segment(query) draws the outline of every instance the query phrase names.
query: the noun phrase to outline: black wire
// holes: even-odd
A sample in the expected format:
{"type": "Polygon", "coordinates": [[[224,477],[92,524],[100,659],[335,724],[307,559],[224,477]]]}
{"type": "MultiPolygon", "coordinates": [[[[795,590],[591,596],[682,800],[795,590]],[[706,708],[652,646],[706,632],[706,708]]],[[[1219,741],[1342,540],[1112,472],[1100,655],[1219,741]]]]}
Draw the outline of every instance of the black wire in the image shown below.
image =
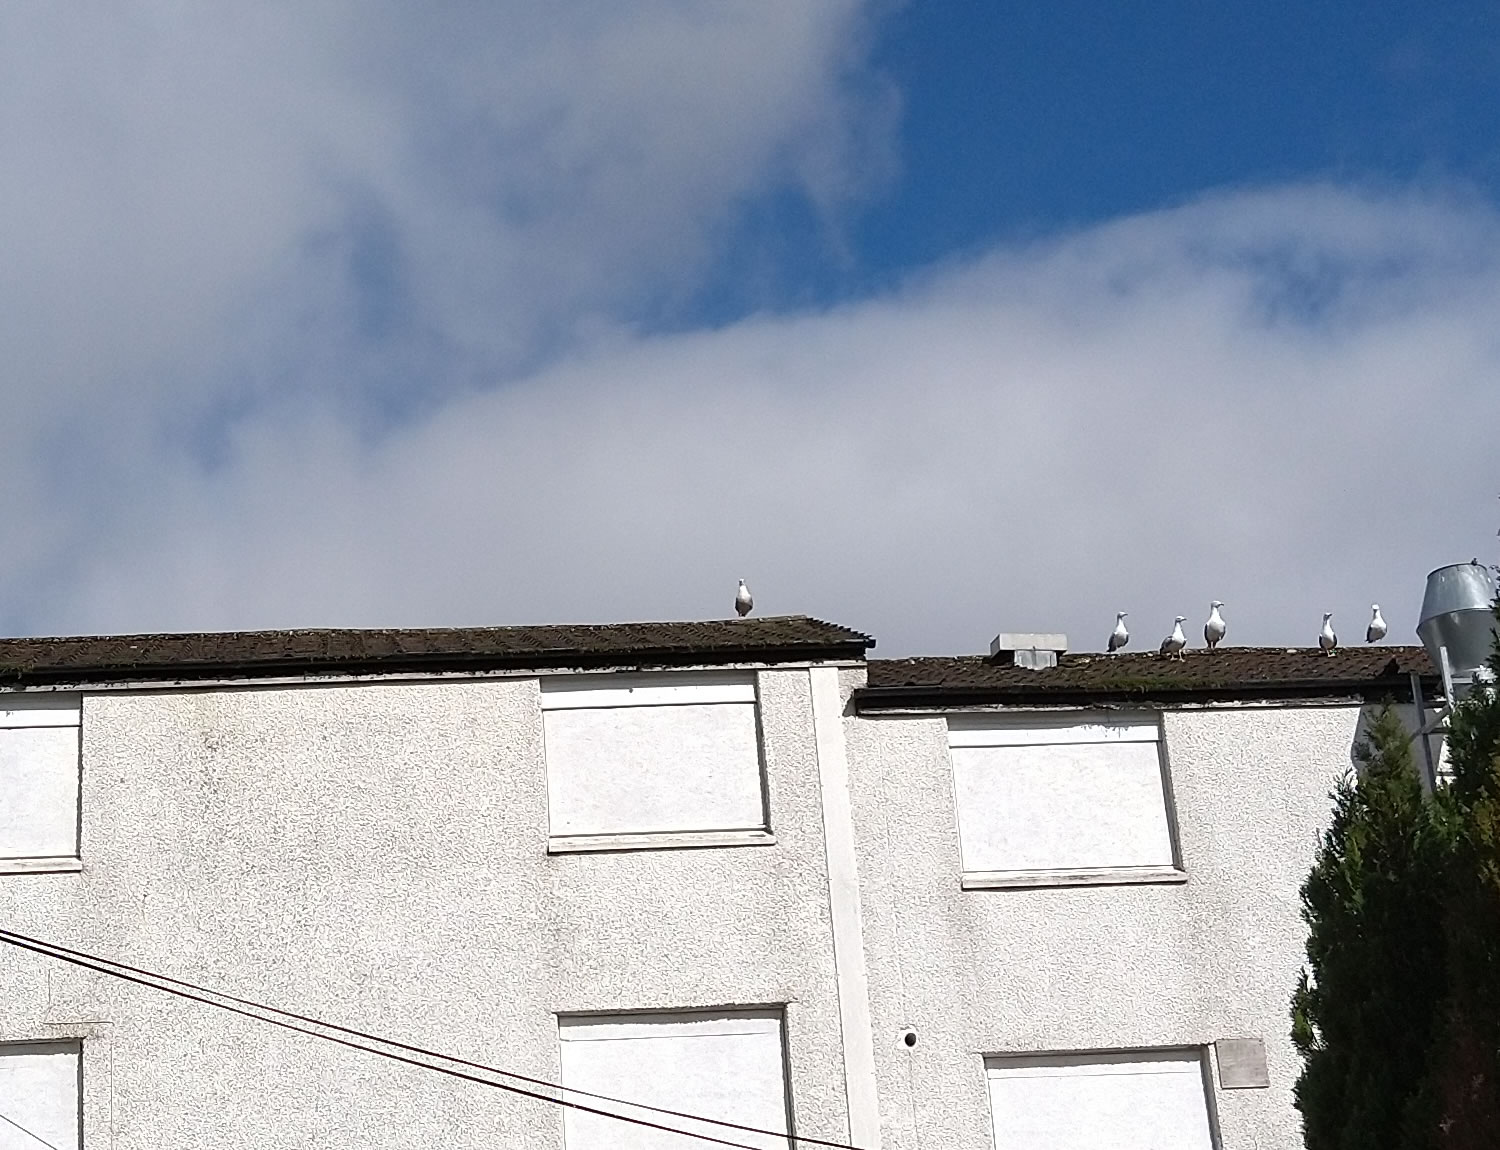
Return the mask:
{"type": "Polygon", "coordinates": [[[21,945],[67,960],[71,956],[217,997],[265,1012],[423,1056],[437,1059],[545,1088],[638,1109],[726,1128],[840,1150],[860,1150],[852,1145],[755,1127],[650,1105],[563,1085],[412,1045],[238,997],[166,975],[136,967],[0,929],[0,941],[21,945]]]}
{"type": "MultiPolygon", "coordinates": [[[[19,941],[22,936],[7,937],[10,932],[0,932],[0,940],[24,949],[115,977],[125,981],[212,1006],[282,1028],[397,1061],[409,1065],[431,1070],[466,1081],[489,1086],[522,1096],[552,1103],[665,1132],[698,1139],[738,1150],[759,1150],[751,1146],[656,1123],[537,1093],[515,1086],[380,1050],[273,1017],[268,1017],[203,996],[218,993],[207,989],[202,995],[161,985],[151,979],[178,982],[147,972],[144,978],[109,968],[108,961],[44,943],[33,945],[19,941]]],[[[269,1014],[285,1013],[254,1003],[246,1004],[269,1014]]],[[[775,1133],[773,1137],[790,1138],[787,1134],[775,1133]]],[[[310,1020],[315,1025],[324,1025],[314,1020],[310,1020]]]]}
{"type": "Polygon", "coordinates": [[[0,1112],[0,1121],[4,1121],[25,1135],[51,1150],[59,1150],[56,1146],[6,1115],[0,1112]]]}
{"type": "Polygon", "coordinates": [[[165,975],[1,929],[0,942],[250,1018],[408,1064],[576,1110],[742,1150],[757,1148],[592,1107],[563,1097],[553,1097],[380,1050],[306,1028],[312,1026],[430,1058],[557,1091],[750,1134],[756,1134],[832,1150],[861,1150],[852,1144],[794,1135],[625,1100],[531,1077],[397,1041],[242,998],[165,975]],[[300,1026],[281,1020],[286,1018],[306,1025],[300,1026]]]}

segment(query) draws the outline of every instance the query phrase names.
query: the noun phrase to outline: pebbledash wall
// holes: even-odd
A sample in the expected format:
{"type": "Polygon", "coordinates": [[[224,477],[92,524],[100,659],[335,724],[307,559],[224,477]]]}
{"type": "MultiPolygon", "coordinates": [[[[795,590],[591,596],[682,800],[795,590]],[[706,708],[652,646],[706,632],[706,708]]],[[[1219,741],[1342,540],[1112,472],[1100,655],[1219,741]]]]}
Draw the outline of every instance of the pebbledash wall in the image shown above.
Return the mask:
{"type": "MultiPolygon", "coordinates": [[[[845,1089],[809,669],[762,670],[758,687],[772,842],[748,846],[550,854],[539,679],[91,693],[83,699],[82,871],[0,876],[0,920],[5,928],[552,1082],[560,1077],[559,1015],[784,1007],[792,1116],[797,1131],[834,1140],[846,1138],[845,1089]]],[[[0,957],[0,1042],[83,1041],[82,1144],[116,1149],[181,1147],[561,1146],[563,1125],[559,1108],[413,1069],[8,949],[0,957]]]]}
{"type": "MultiPolygon", "coordinates": [[[[1358,705],[1170,710],[1161,717],[1183,878],[1179,881],[963,890],[947,728],[944,717],[883,716],[851,720],[849,733],[860,871],[886,1148],[992,1145],[986,1057],[1031,1053],[1202,1050],[1212,1089],[1210,1116],[1224,1150],[1299,1146],[1301,1132],[1290,1094],[1298,1063],[1288,1037],[1288,999],[1305,955],[1297,894],[1328,816],[1330,791],[1349,762],[1362,710],[1358,705]],[[1265,1044],[1268,1086],[1224,1089],[1211,1053],[1215,1042],[1246,1039],[1265,1044]],[[909,1028],[916,1033],[914,1047],[899,1040],[909,1028]]],[[[1104,1128],[1096,1145],[1115,1146],[1104,1128]]]]}
{"type": "MultiPolygon", "coordinates": [[[[299,682],[274,683],[250,666],[235,683],[155,683],[54,669],[38,687],[81,692],[80,863],[52,874],[0,861],[1,927],[550,1082],[587,1069],[585,1042],[662,1026],[778,1031],[785,1112],[794,1134],[872,1148],[991,1147],[1002,1128],[992,1090],[1010,1066],[1184,1057],[1201,1070],[1207,1145],[1234,1150],[1298,1145],[1286,1003],[1303,956],[1297,897],[1370,698],[1393,693],[1420,656],[1404,648],[1402,670],[1366,661],[1307,698],[1267,700],[1263,684],[1210,701],[1102,704],[1085,691],[1061,707],[939,691],[907,704],[883,702],[849,636],[754,652],[757,620],[743,621],[723,650],[594,654],[588,674],[492,667],[337,683],[339,659],[299,682]],[[1158,731],[1171,864],[1125,873],[966,880],[950,729],[1116,719],[1121,713],[1158,731]],[[731,707],[751,690],[764,789],[756,823],[639,836],[557,825],[566,795],[548,780],[549,715],[572,704],[548,693],[581,684],[609,691],[686,690],[731,707]]],[[[79,1123],[71,1144],[125,1150],[188,1147],[565,1146],[560,1108],[411,1068],[7,948],[0,950],[0,1103],[32,1106],[45,1081],[5,1075],[4,1056],[79,1051],[79,1123]]],[[[723,1077],[689,1096],[705,1108],[719,1088],[724,1114],[779,1128],[776,1114],[732,1108],[759,1070],[730,1052],[678,1070],[723,1077]]],[[[567,1148],[706,1145],[618,1125],[607,1134],[586,1125],[568,1128],[567,1148]]],[[[742,735],[694,732],[672,734],[712,760],[742,735]]],[[[659,1083],[616,1074],[568,1083],[655,1093],[659,1083]]],[[[590,727],[571,724],[565,745],[603,754],[590,727]]],[[[717,1128],[710,1133],[756,1147],[786,1144],[717,1128]]],[[[0,1128],[0,1148],[36,1144],[0,1128]]]]}

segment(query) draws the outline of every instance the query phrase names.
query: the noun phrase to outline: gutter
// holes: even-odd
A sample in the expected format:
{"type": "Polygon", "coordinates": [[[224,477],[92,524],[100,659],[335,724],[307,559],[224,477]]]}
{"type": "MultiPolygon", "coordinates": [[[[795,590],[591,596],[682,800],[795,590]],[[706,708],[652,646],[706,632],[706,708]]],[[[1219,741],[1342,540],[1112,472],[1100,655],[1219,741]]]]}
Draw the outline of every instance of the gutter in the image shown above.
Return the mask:
{"type": "Polygon", "coordinates": [[[1401,703],[1413,703],[1413,679],[1417,680],[1428,699],[1439,690],[1438,676],[1402,676],[1360,682],[1315,680],[1199,687],[1154,686],[1133,688],[1087,687],[1051,687],[1041,684],[948,687],[927,685],[858,688],[852,696],[856,714],[869,714],[991,706],[1082,706],[1108,704],[1139,705],[1145,703],[1180,704],[1233,703],[1252,701],[1306,703],[1356,699],[1371,703],[1387,699],[1401,703]]]}
{"type": "Polygon", "coordinates": [[[712,649],[667,648],[588,652],[557,650],[508,653],[462,653],[406,654],[360,659],[317,657],[235,661],[230,660],[182,661],[131,664],[56,666],[40,668],[0,667],[0,690],[93,683],[189,683],[201,681],[254,681],[268,679],[348,678],[475,673],[490,671],[648,670],[727,665],[771,665],[834,662],[865,663],[866,640],[830,645],[745,646],[712,649]]]}

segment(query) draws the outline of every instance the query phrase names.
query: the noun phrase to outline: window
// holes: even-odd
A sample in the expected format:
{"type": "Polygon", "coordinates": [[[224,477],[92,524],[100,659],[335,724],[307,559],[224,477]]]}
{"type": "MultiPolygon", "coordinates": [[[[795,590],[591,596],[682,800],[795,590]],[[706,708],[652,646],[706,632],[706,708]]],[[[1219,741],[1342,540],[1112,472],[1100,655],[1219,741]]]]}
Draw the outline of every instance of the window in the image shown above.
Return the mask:
{"type": "Polygon", "coordinates": [[[763,790],[755,682],[752,676],[654,676],[633,678],[599,675],[542,680],[541,690],[547,770],[550,846],[551,850],[622,849],[670,845],[710,845],[770,841],[763,790]]]}
{"type": "MultiPolygon", "coordinates": [[[[559,1019],[563,1094],[600,1109],[764,1150],[787,1150],[788,1112],[780,1011],[752,1011],[559,1019]],[[753,1134],[631,1106],[566,1095],[569,1089],[782,1134],[753,1134]]],[[[566,1150],[696,1150],[703,1141],[568,1108],[563,1113],[566,1150]]]]}
{"type": "Polygon", "coordinates": [[[1157,721],[1103,716],[1065,720],[1049,717],[997,719],[986,717],[950,719],[949,730],[964,886],[970,888],[1100,882],[1179,881],[1184,877],[1176,861],[1157,721]]]}
{"type": "Polygon", "coordinates": [[[1214,1144],[1206,1090],[1205,1063],[1200,1050],[994,1058],[987,1061],[995,1148],[1005,1150],[1212,1150],[1214,1144]]]}
{"type": "Polygon", "coordinates": [[[77,1041],[0,1045],[0,1122],[0,1148],[22,1150],[48,1145],[60,1150],[77,1150],[80,1145],[80,1095],[81,1047],[77,1041]]]}
{"type": "Polygon", "coordinates": [[[38,695],[0,696],[0,872],[78,869],[81,703],[78,695],[38,695]]]}

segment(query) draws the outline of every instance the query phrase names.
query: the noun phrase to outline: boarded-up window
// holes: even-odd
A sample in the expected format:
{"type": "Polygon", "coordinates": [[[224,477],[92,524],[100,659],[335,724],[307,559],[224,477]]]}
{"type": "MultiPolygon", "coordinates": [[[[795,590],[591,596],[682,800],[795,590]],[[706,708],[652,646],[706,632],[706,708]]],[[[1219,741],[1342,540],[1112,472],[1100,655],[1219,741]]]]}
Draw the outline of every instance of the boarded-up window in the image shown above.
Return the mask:
{"type": "Polygon", "coordinates": [[[542,680],[550,833],[555,837],[637,836],[678,832],[764,831],[766,824],[754,678],[664,676],[635,678],[593,676],[542,680]]]}
{"type": "Polygon", "coordinates": [[[675,1134],[573,1109],[564,1110],[565,1150],[696,1150],[706,1144],[690,1134],[699,1134],[762,1150],[787,1150],[788,1110],[780,1012],[751,1012],[638,1015],[560,1020],[562,1080],[566,1097],[603,1110],[687,1132],[675,1134]],[[757,1133],[665,1114],[662,1109],[773,1133],[757,1133]],[[571,1089],[656,1108],[652,1110],[570,1094],[571,1089]]]}
{"type": "Polygon", "coordinates": [[[1108,718],[1086,721],[1045,719],[997,721],[987,718],[950,720],[949,729],[962,864],[965,877],[977,882],[1079,878],[1104,881],[1176,872],[1157,721],[1108,718]]]}
{"type": "Polygon", "coordinates": [[[76,1042],[0,1044],[0,1150],[35,1150],[47,1144],[59,1150],[77,1150],[80,1145],[80,1045],[76,1042]]]}
{"type": "Polygon", "coordinates": [[[1139,1053],[1049,1056],[989,1059],[988,1066],[995,1150],[1213,1150],[1202,1053],[1198,1051],[1152,1051],[1139,1053]]]}
{"type": "Polygon", "coordinates": [[[0,863],[77,857],[80,771],[80,701],[78,695],[0,695],[0,863]]]}

